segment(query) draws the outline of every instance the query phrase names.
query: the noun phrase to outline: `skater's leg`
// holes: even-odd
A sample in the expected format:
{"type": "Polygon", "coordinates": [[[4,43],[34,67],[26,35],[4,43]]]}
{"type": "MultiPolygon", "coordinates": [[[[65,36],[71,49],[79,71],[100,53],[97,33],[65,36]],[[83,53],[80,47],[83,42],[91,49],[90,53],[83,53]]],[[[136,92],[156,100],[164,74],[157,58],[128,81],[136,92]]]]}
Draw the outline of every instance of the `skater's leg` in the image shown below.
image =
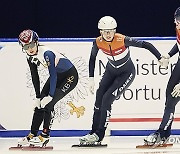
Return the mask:
{"type": "Polygon", "coordinates": [[[105,132],[106,129],[109,122],[109,119],[111,115],[111,106],[115,99],[119,97],[120,97],[121,94],[130,86],[134,79],[135,75],[135,71],[133,69],[132,72],[125,73],[115,79],[111,86],[109,88],[104,95],[102,100],[101,111],[101,116],[98,130],[95,132],[98,136],[100,141],[104,138],[105,132]]]}
{"type": "Polygon", "coordinates": [[[84,143],[87,144],[94,144],[95,142],[99,142],[103,140],[105,133],[105,131],[109,122],[109,120],[111,113],[111,106],[114,100],[120,96],[125,90],[126,89],[130,86],[134,79],[135,75],[135,71],[133,69],[133,71],[129,73],[130,72],[124,74],[119,77],[116,77],[116,79],[114,81],[103,96],[101,108],[99,124],[98,126],[99,126],[95,133],[86,137],[84,143]]]}
{"type": "Polygon", "coordinates": [[[31,128],[31,133],[35,136],[37,136],[37,134],[39,130],[41,124],[43,120],[44,114],[44,110],[42,109],[35,108],[35,110],[33,116],[31,128]]]}
{"type": "Polygon", "coordinates": [[[78,75],[76,69],[73,67],[67,72],[63,74],[58,75],[58,78],[57,87],[55,91],[54,95],[52,99],[44,108],[45,113],[44,116],[43,133],[50,135],[49,134],[54,118],[54,108],[55,104],[65,96],[71,91],[75,88],[78,82],[78,75]],[[68,89],[64,90],[65,85],[67,87],[68,84],[68,89]]]}
{"type": "Polygon", "coordinates": [[[19,146],[29,144],[29,141],[33,139],[35,137],[36,137],[39,130],[39,128],[43,120],[44,115],[44,111],[41,109],[35,108],[32,121],[31,128],[31,132],[26,136],[18,140],[18,144],[19,146]]]}
{"type": "Polygon", "coordinates": [[[151,134],[144,139],[146,145],[147,144],[151,145],[156,144],[162,144],[166,142],[168,138],[171,134],[171,128],[173,121],[174,117],[175,109],[176,104],[179,102],[180,98],[180,97],[172,97],[172,94],[171,94],[176,84],[178,84],[180,81],[180,74],[178,73],[180,68],[180,62],[179,60],[175,67],[172,73],[168,82],[168,84],[166,90],[166,99],[164,112],[162,120],[158,130],[154,133],[151,134]]]}
{"type": "Polygon", "coordinates": [[[110,73],[108,69],[107,69],[104,74],[102,78],[102,79],[99,84],[99,88],[97,90],[96,94],[96,98],[94,108],[93,120],[92,125],[92,129],[90,133],[91,134],[95,133],[96,131],[99,127],[99,123],[101,118],[100,119],[101,115],[101,110],[102,100],[104,95],[114,80],[114,76],[110,73]]]}
{"type": "Polygon", "coordinates": [[[166,90],[166,99],[164,113],[162,121],[160,125],[159,130],[163,131],[162,132],[161,137],[166,137],[166,138],[170,136],[171,132],[171,126],[173,122],[174,117],[175,109],[176,104],[180,101],[180,97],[173,97],[172,94],[171,94],[176,84],[178,84],[180,81],[180,76],[179,72],[180,66],[180,62],[179,60],[175,67],[172,73],[168,82],[168,84],[166,90]]]}
{"type": "Polygon", "coordinates": [[[114,78],[111,73],[110,73],[108,69],[105,70],[107,71],[105,71],[101,81],[100,80],[99,87],[96,92],[96,98],[94,108],[93,119],[92,126],[91,130],[87,135],[83,136],[79,139],[80,143],[80,144],[84,144],[88,140],[89,136],[96,132],[99,127],[100,120],[101,114],[101,108],[103,95],[104,95],[108,88],[112,83],[114,79],[114,78]]]}

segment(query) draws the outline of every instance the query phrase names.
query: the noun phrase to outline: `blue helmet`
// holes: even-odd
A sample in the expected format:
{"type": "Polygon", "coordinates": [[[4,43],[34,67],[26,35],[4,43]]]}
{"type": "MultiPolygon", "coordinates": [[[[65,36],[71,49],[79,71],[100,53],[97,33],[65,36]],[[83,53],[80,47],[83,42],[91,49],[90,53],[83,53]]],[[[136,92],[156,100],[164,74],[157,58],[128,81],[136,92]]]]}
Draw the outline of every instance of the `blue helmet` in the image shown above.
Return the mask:
{"type": "Polygon", "coordinates": [[[174,18],[178,19],[179,21],[180,19],[180,7],[178,7],[175,12],[174,14],[174,18]]]}
{"type": "Polygon", "coordinates": [[[22,31],[20,34],[18,39],[20,44],[23,46],[26,44],[28,44],[32,42],[32,41],[36,42],[40,39],[39,38],[36,32],[32,31],[34,30],[27,29],[27,30],[22,31]]]}

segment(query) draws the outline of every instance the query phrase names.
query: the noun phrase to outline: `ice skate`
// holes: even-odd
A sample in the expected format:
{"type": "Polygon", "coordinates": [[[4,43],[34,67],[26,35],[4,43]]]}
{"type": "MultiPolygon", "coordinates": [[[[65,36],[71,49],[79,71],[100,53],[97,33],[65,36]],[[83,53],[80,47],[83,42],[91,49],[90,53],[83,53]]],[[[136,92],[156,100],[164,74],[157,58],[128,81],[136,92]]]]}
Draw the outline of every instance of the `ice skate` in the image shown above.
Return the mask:
{"type": "Polygon", "coordinates": [[[18,147],[24,146],[25,145],[29,145],[29,142],[32,138],[33,140],[34,135],[30,133],[29,134],[29,135],[22,138],[18,140],[18,147]]]}
{"type": "Polygon", "coordinates": [[[30,151],[46,151],[53,150],[53,146],[46,146],[49,141],[49,136],[43,133],[41,133],[38,137],[30,136],[33,134],[30,134],[26,137],[22,138],[20,141],[19,139],[18,146],[14,147],[10,147],[9,150],[15,150],[30,151]]]}
{"type": "Polygon", "coordinates": [[[97,141],[98,143],[99,138],[97,134],[95,133],[94,132],[91,136],[90,134],[83,138],[84,140],[84,144],[90,144],[91,145],[96,143],[97,141]]]}
{"type": "Polygon", "coordinates": [[[21,150],[25,148],[25,147],[29,147],[29,141],[34,138],[34,135],[30,133],[29,134],[29,135],[19,139],[18,141],[18,145],[16,146],[10,147],[9,150],[21,150]]]}
{"type": "Polygon", "coordinates": [[[166,144],[168,140],[168,136],[167,138],[165,137],[161,137],[161,135],[159,131],[155,131],[157,132],[151,134],[144,139],[145,146],[146,145],[154,146],[157,147],[155,146],[166,144]]]}
{"type": "Polygon", "coordinates": [[[92,133],[94,134],[88,134],[84,136],[79,139],[80,143],[81,144],[76,144],[71,146],[74,147],[78,147],[76,148],[86,147],[84,148],[91,147],[107,147],[107,144],[101,144],[101,141],[99,141],[99,138],[96,133],[92,133]]]}
{"type": "Polygon", "coordinates": [[[140,145],[135,147],[138,148],[161,148],[165,147],[174,146],[171,144],[167,144],[168,138],[168,137],[163,136],[163,138],[161,133],[159,130],[157,131],[156,132],[151,134],[144,139],[144,145],[140,145]]]}
{"type": "Polygon", "coordinates": [[[39,145],[42,147],[45,147],[49,141],[50,136],[46,134],[42,133],[38,136],[36,137],[34,137],[31,139],[29,141],[30,146],[34,146],[39,145]]]}

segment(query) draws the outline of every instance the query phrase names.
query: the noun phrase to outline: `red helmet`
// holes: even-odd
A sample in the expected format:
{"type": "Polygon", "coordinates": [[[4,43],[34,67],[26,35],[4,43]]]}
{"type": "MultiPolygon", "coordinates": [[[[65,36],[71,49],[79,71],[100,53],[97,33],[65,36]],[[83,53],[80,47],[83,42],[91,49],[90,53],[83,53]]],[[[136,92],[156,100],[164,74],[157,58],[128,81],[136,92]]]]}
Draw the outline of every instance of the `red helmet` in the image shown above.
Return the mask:
{"type": "Polygon", "coordinates": [[[21,32],[18,39],[20,44],[23,46],[26,44],[28,44],[32,42],[32,41],[37,42],[39,39],[38,35],[37,34],[37,33],[32,30],[28,29],[29,30],[25,30],[21,32]]]}

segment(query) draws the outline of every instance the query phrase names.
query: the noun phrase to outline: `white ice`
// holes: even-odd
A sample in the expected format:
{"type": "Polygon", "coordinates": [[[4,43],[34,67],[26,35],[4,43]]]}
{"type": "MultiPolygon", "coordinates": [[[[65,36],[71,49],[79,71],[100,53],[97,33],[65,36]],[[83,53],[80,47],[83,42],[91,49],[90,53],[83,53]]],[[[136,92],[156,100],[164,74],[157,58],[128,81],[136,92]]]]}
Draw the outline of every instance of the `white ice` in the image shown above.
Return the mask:
{"type": "Polygon", "coordinates": [[[121,137],[123,136],[114,137],[110,136],[112,137],[105,137],[103,143],[107,143],[109,147],[105,148],[72,148],[70,147],[74,144],[78,144],[79,143],[78,139],[80,138],[76,137],[57,137],[51,138],[50,142],[48,144],[49,146],[53,146],[54,149],[51,151],[11,151],[10,152],[9,147],[18,145],[17,144],[17,142],[18,138],[0,138],[0,154],[24,154],[22,153],[31,154],[36,154],[41,153],[46,154],[180,154],[180,143],[175,143],[172,147],[156,149],[136,149],[136,146],[139,145],[143,144],[143,138],[145,137],[121,137]]]}

